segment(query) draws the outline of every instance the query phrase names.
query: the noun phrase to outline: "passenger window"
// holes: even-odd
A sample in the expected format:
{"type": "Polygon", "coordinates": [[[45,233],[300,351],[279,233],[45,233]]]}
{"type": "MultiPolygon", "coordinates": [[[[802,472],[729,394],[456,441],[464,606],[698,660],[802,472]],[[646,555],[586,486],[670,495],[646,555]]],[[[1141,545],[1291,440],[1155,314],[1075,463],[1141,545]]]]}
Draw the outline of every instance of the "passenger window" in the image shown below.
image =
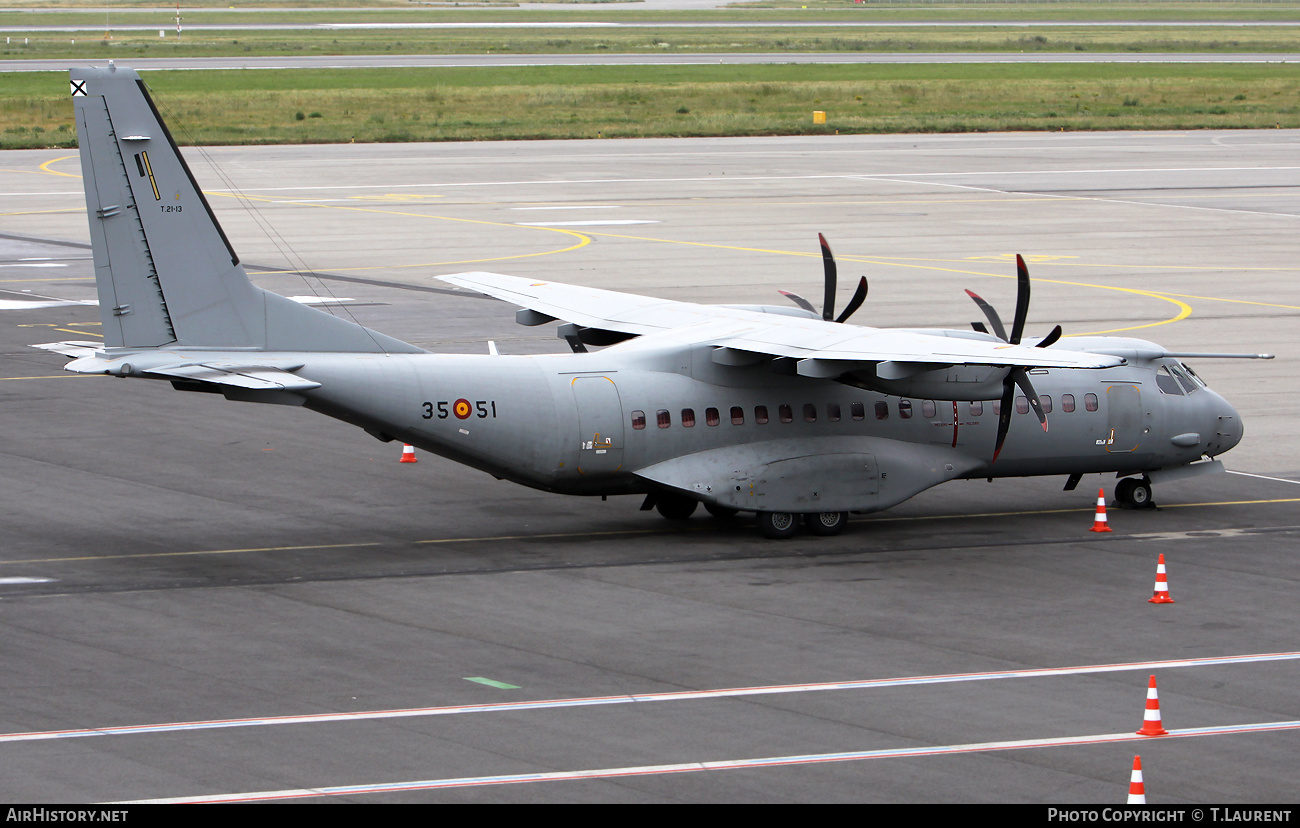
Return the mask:
{"type": "Polygon", "coordinates": [[[877,420],[886,420],[889,416],[889,407],[887,403],[883,401],[875,403],[875,415],[877,420]]]}
{"type": "Polygon", "coordinates": [[[922,402],[922,414],[925,419],[933,419],[937,414],[936,406],[933,400],[926,400],[922,402]]]}
{"type": "Polygon", "coordinates": [[[851,416],[853,420],[863,420],[865,416],[865,411],[863,403],[859,402],[853,402],[851,405],[851,416]]]}
{"type": "Polygon", "coordinates": [[[1044,413],[1050,413],[1053,409],[1053,403],[1051,397],[1047,395],[1039,396],[1044,413]]]}
{"type": "Polygon", "coordinates": [[[631,411],[632,426],[634,430],[643,430],[646,426],[646,417],[644,411],[638,410],[631,411]]]}
{"type": "Polygon", "coordinates": [[[910,400],[904,399],[899,401],[898,406],[899,414],[900,418],[905,419],[911,418],[912,414],[912,404],[910,400]]]}
{"type": "Polygon", "coordinates": [[[695,426],[695,415],[693,409],[687,408],[681,411],[681,423],[683,427],[688,428],[695,426]]]}
{"type": "Polygon", "coordinates": [[[827,412],[828,420],[832,422],[838,422],[841,418],[841,408],[839,403],[833,402],[827,404],[827,412]]]}
{"type": "Polygon", "coordinates": [[[769,419],[768,411],[767,407],[763,405],[755,406],[754,414],[756,424],[767,424],[769,419]]]}
{"type": "Polygon", "coordinates": [[[719,409],[711,407],[706,409],[706,425],[711,426],[718,426],[720,421],[719,409]]]}
{"type": "Polygon", "coordinates": [[[671,424],[670,415],[669,411],[665,409],[657,410],[657,424],[659,428],[664,429],[669,428],[671,424]]]}
{"type": "Polygon", "coordinates": [[[807,403],[803,405],[803,418],[805,422],[817,422],[817,412],[815,404],[807,403]]]}
{"type": "Polygon", "coordinates": [[[1017,414],[1028,414],[1030,407],[1027,398],[1024,396],[1017,396],[1015,402],[1017,414]]]}
{"type": "Polygon", "coordinates": [[[976,417],[982,416],[983,410],[983,401],[974,401],[969,403],[969,412],[971,416],[976,417]]]}
{"type": "Polygon", "coordinates": [[[1073,394],[1064,394],[1061,399],[1062,407],[1062,411],[1066,413],[1071,413],[1075,411],[1075,399],[1073,394]]]}
{"type": "Polygon", "coordinates": [[[792,422],[793,418],[791,406],[787,404],[783,404],[779,406],[779,418],[781,423],[788,423],[792,422]]]}
{"type": "Polygon", "coordinates": [[[739,406],[734,406],[730,408],[731,424],[738,426],[743,425],[745,421],[743,408],[739,406]]]}
{"type": "Polygon", "coordinates": [[[1094,412],[1098,410],[1098,396],[1094,393],[1087,393],[1085,396],[1085,409],[1090,412],[1094,412]]]}

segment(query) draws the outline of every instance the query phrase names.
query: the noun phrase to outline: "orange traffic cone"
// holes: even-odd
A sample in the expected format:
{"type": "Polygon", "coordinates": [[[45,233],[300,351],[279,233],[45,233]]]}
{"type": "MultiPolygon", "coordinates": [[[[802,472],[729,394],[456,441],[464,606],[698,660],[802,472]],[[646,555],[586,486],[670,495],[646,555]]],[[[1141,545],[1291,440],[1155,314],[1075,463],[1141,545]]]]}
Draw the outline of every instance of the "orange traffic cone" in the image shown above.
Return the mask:
{"type": "Polygon", "coordinates": [[[404,463],[415,463],[419,461],[415,454],[413,447],[408,444],[404,444],[403,452],[399,462],[404,463]]]}
{"type": "Polygon", "coordinates": [[[1107,523],[1104,495],[1104,489],[1099,489],[1094,525],[1090,531],[1095,532],[1112,532],[1107,523]]]}
{"type": "Polygon", "coordinates": [[[1167,581],[1167,576],[1163,554],[1159,555],[1156,577],[1153,594],[1149,601],[1151,603],[1163,604],[1164,603],[1174,603],[1174,599],[1170,596],[1167,581]]]}
{"type": "Polygon", "coordinates": [[[1143,777],[1140,759],[1140,756],[1135,756],[1133,762],[1127,804],[1146,804],[1143,777]]]}
{"type": "Polygon", "coordinates": [[[1168,733],[1162,726],[1155,675],[1151,675],[1150,678],[1144,715],[1144,723],[1142,727],[1136,734],[1146,736],[1162,736],[1168,733]]]}

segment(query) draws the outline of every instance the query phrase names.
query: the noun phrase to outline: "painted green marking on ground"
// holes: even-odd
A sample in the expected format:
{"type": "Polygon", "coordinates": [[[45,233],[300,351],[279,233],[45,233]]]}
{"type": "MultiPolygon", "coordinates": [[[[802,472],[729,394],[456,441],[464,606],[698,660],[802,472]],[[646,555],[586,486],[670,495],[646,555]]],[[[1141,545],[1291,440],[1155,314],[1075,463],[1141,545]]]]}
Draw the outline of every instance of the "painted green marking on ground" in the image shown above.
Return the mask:
{"type": "Polygon", "coordinates": [[[502,682],[497,681],[482,677],[465,677],[465,680],[489,686],[500,689],[521,689],[520,687],[502,682]]]}

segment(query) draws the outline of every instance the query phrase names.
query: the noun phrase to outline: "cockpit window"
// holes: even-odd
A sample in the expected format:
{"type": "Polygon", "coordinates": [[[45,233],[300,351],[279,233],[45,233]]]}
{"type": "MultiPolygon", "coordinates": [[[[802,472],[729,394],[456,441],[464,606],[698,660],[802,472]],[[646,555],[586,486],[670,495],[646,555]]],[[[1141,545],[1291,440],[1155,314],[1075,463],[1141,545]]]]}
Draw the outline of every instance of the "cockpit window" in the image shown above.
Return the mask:
{"type": "Polygon", "coordinates": [[[1188,394],[1198,390],[1198,387],[1192,379],[1177,366],[1171,365],[1169,368],[1171,372],[1188,394]]]}
{"type": "Polygon", "coordinates": [[[1156,380],[1160,391],[1166,394],[1180,396],[1184,394],[1182,388],[1172,374],[1167,366],[1161,366],[1156,373],[1156,380]]]}
{"type": "Polygon", "coordinates": [[[1204,380],[1188,365],[1185,363],[1181,363],[1181,367],[1188,373],[1199,386],[1204,387],[1208,387],[1204,380]]]}

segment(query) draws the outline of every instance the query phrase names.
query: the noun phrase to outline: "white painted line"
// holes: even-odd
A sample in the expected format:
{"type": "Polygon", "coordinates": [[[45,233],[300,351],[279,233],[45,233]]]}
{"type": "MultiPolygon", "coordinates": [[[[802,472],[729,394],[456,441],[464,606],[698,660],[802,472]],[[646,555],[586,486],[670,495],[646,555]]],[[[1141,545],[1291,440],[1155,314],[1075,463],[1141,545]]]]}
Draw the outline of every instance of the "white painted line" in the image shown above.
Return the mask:
{"type": "Polygon", "coordinates": [[[573,206],[551,206],[529,207],[514,207],[509,209],[519,211],[547,211],[570,210],[605,209],[622,209],[616,205],[575,205],[573,206]]]}
{"type": "Polygon", "coordinates": [[[1227,470],[1227,473],[1236,475],[1245,476],[1273,481],[1300,485],[1300,481],[1290,479],[1273,477],[1236,471],[1231,470],[1227,470]]]}
{"type": "Polygon", "coordinates": [[[0,268],[63,268],[68,266],[67,264],[47,261],[39,262],[29,262],[6,264],[0,264],[0,268]]]}
{"type": "Polygon", "coordinates": [[[100,736],[112,736],[294,724],[322,723],[518,711],[659,702],[698,700],[838,690],[857,690],[1006,679],[1036,678],[1118,672],[1300,660],[1300,651],[1203,658],[989,672],[718,689],[657,693],[448,706],[213,720],[0,734],[0,742],[35,741],[100,736]]]}
{"type": "Polygon", "coordinates": [[[18,585],[23,584],[46,583],[54,582],[56,579],[50,578],[28,577],[6,577],[0,578],[0,585],[18,585]]]}
{"type": "Polygon", "coordinates": [[[516,226],[551,227],[605,226],[616,225],[641,225],[661,222],[654,220],[588,220],[584,221],[540,222],[516,222],[516,226]]]}
{"type": "MultiPolygon", "coordinates": [[[[916,173],[867,173],[743,176],[724,176],[632,178],[568,179],[543,179],[496,181],[373,184],[365,185],[337,185],[228,189],[215,188],[204,191],[215,193],[300,192],[327,190],[390,190],[408,188],[501,187],[594,184],[666,183],[760,181],[843,180],[849,181],[868,180],[898,181],[916,184],[914,179],[923,178],[966,176],[983,176],[1103,174],[1229,172],[1244,173],[1300,170],[1300,166],[1260,166],[1256,167],[1218,167],[1102,169],[1053,169],[1006,171],[959,171],[916,173]]],[[[781,152],[760,152],[753,155],[786,155],[781,152]]]]}
{"type": "Polygon", "coordinates": [[[1174,730],[1161,737],[1141,736],[1132,732],[1080,736],[819,754],[811,754],[583,770],[456,778],[252,792],[128,801],[112,804],[168,804],[260,801],[514,784],[618,778],[622,777],[832,763],[878,759],[906,758],[1111,743],[1300,729],[1300,720],[1174,730]]]}
{"type": "Polygon", "coordinates": [[[0,310],[26,310],[83,305],[98,305],[98,301],[50,300],[14,300],[0,299],[0,310]]]}

